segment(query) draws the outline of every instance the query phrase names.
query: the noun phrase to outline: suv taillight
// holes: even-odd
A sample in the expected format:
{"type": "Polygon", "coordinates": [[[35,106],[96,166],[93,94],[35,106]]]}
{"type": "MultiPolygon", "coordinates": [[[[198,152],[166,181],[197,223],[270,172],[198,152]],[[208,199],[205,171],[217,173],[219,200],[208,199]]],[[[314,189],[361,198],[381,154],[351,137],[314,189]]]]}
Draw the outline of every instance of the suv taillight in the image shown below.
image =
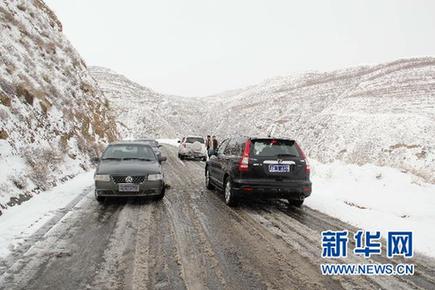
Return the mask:
{"type": "Polygon", "coordinates": [[[299,145],[295,141],[295,145],[300,155],[301,159],[305,160],[305,172],[308,176],[310,174],[310,170],[311,170],[308,160],[306,157],[305,153],[303,151],[299,145]]]}
{"type": "Polygon", "coordinates": [[[245,147],[241,158],[239,162],[239,171],[242,172],[247,172],[249,168],[249,161],[251,142],[249,138],[245,143],[245,147]]]}

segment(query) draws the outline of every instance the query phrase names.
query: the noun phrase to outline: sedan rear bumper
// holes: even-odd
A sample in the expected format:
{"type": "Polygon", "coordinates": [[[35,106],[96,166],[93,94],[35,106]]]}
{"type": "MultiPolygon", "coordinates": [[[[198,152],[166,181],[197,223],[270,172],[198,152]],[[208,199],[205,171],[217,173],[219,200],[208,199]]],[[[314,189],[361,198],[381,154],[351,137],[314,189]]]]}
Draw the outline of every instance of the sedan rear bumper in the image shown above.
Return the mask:
{"type": "Polygon", "coordinates": [[[95,187],[96,195],[98,196],[111,197],[109,196],[116,197],[130,197],[153,196],[161,195],[164,189],[164,184],[163,180],[159,180],[155,181],[146,181],[139,184],[139,192],[122,192],[118,190],[118,184],[112,181],[107,182],[103,181],[95,181],[95,187]]]}

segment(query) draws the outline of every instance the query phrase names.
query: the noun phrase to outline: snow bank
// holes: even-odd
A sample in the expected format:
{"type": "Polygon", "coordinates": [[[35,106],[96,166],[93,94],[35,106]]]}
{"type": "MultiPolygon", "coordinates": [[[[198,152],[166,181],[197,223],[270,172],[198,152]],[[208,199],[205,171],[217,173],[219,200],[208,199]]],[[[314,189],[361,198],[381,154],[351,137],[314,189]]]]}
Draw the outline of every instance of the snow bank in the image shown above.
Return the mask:
{"type": "Polygon", "coordinates": [[[4,257],[10,253],[15,247],[19,247],[22,242],[33,234],[55,215],[57,211],[67,206],[72,201],[80,195],[84,193],[88,187],[92,186],[93,178],[93,172],[87,172],[79,175],[73,179],[49,191],[37,195],[29,202],[24,203],[17,207],[11,207],[1,216],[0,229],[0,257],[4,257]]]}
{"type": "Polygon", "coordinates": [[[383,167],[368,164],[363,166],[351,165],[340,162],[325,164],[317,162],[311,162],[313,169],[312,177],[313,187],[313,193],[306,201],[306,205],[358,227],[369,230],[379,230],[383,232],[395,230],[410,230],[414,232],[416,250],[425,254],[435,257],[435,210],[435,185],[424,183],[420,178],[393,168],[383,167]]]}

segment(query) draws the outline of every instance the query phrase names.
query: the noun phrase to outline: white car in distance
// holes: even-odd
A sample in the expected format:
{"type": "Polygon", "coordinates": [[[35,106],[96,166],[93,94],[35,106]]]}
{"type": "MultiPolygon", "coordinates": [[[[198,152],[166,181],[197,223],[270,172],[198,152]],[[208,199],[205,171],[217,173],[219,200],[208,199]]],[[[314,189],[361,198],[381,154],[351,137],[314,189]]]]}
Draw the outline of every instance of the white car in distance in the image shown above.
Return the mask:
{"type": "Polygon", "coordinates": [[[200,136],[185,136],[187,137],[183,137],[181,141],[179,141],[180,145],[178,151],[178,157],[181,159],[189,158],[192,159],[196,159],[207,160],[207,151],[204,138],[200,136]]]}

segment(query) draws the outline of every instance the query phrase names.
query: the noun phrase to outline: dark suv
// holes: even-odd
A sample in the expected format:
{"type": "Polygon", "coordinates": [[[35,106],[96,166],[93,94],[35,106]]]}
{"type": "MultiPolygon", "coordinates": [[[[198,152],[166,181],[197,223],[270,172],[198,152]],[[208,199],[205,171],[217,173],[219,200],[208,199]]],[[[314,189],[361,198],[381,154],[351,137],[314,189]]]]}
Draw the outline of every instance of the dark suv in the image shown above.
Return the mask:
{"type": "Polygon", "coordinates": [[[311,195],[310,167],[304,153],[296,142],[292,139],[244,137],[234,137],[223,140],[215,155],[207,161],[205,171],[207,189],[220,188],[225,192],[225,202],[230,206],[234,205],[244,196],[267,198],[283,198],[288,200],[290,204],[300,208],[305,198],[311,195]]]}

